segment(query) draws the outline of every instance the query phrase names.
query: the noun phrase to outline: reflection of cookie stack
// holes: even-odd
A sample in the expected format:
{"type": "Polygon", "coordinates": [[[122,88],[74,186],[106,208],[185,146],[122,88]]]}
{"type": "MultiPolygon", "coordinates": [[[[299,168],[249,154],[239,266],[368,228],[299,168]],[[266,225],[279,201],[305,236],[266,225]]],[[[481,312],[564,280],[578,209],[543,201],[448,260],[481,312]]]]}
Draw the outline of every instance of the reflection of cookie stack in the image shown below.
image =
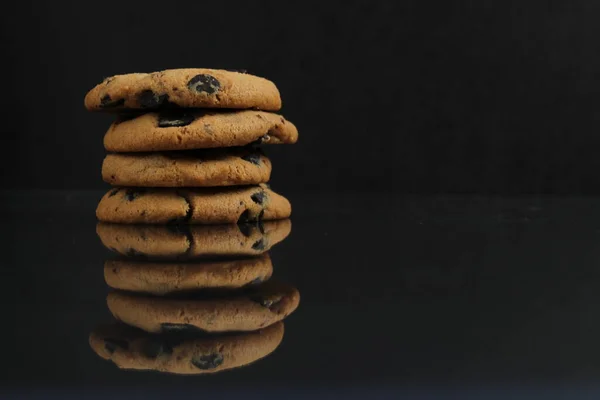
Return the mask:
{"type": "Polygon", "coordinates": [[[122,368],[146,369],[185,374],[214,372],[244,365],[266,356],[278,346],[283,336],[283,321],[300,303],[297,289],[270,281],[273,270],[267,251],[290,233],[291,204],[267,186],[271,172],[271,163],[257,145],[295,143],[299,134],[294,125],[272,111],[280,110],[281,104],[278,90],[272,82],[248,74],[221,70],[181,69],[148,74],[129,74],[109,78],[87,93],[85,104],[89,110],[120,113],[104,137],[104,145],[108,153],[102,167],[103,180],[115,186],[102,197],[96,213],[99,220],[97,231],[104,245],[123,257],[105,263],[105,280],[114,290],[107,297],[108,307],[119,323],[99,328],[90,335],[90,344],[97,354],[122,368]]]}
{"type": "Polygon", "coordinates": [[[107,306],[119,323],[100,327],[90,334],[90,345],[98,355],[125,369],[147,369],[180,374],[192,374],[216,372],[248,364],[266,356],[276,349],[283,337],[283,319],[295,310],[299,302],[299,293],[294,287],[272,281],[273,268],[267,250],[284,239],[291,232],[289,219],[248,225],[178,226],[122,225],[99,222],[96,231],[105,246],[120,254],[121,258],[106,261],[104,269],[105,282],[114,290],[107,297],[107,306]]]}
{"type": "Polygon", "coordinates": [[[121,223],[178,223],[209,224],[281,219],[291,216],[291,206],[286,199],[272,191],[265,185],[271,175],[271,163],[256,145],[263,144],[295,143],[298,136],[295,126],[280,116],[271,112],[281,108],[279,92],[272,82],[252,75],[232,71],[200,69],[180,69],[148,74],[126,74],[106,79],[87,94],[85,104],[89,110],[121,113],[106,134],[104,140],[105,149],[112,153],[106,156],[102,169],[103,180],[119,188],[109,191],[102,199],[96,212],[101,221],[121,223]]]}

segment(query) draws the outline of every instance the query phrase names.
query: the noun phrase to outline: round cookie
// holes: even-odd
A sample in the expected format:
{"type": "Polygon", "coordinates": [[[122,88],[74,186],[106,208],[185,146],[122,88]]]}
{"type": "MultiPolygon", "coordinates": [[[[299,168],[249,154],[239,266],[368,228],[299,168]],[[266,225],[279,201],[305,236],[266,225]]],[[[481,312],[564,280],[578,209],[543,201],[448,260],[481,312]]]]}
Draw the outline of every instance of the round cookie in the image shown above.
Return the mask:
{"type": "Polygon", "coordinates": [[[197,294],[184,298],[170,298],[140,295],[119,291],[110,292],[107,297],[108,308],[116,319],[130,325],[151,333],[186,332],[210,332],[251,331],[266,327],[284,319],[296,309],[300,299],[299,292],[293,287],[274,284],[270,281],[261,285],[220,297],[208,297],[197,294]]]}
{"type": "Polygon", "coordinates": [[[97,218],[101,221],[108,222],[134,224],[161,224],[174,222],[192,224],[215,224],[240,223],[263,220],[272,220],[288,218],[291,214],[291,205],[287,199],[271,190],[267,185],[262,185],[219,188],[174,189],[154,188],[115,188],[106,193],[100,201],[96,211],[97,218]]]}
{"type": "Polygon", "coordinates": [[[225,150],[219,149],[182,151],[176,152],[132,154],[109,154],[105,157],[102,167],[102,176],[104,181],[115,186],[155,187],[210,187],[244,185],[250,185],[268,182],[271,174],[271,163],[269,159],[260,153],[258,149],[235,148],[225,150]]]}
{"type": "Polygon", "coordinates": [[[272,265],[269,255],[266,253],[258,257],[199,263],[166,263],[126,260],[110,260],[105,262],[104,275],[106,283],[112,288],[129,291],[160,295],[187,292],[202,289],[235,289],[250,285],[258,284],[268,280],[272,274],[272,265]]]}
{"type": "Polygon", "coordinates": [[[89,343],[92,349],[103,359],[112,361],[119,369],[152,370],[164,373],[181,374],[198,374],[213,373],[247,365],[267,356],[277,348],[283,339],[284,327],[282,321],[265,328],[251,332],[222,335],[153,335],[122,324],[100,326],[90,334],[89,343]]]}
{"type": "Polygon", "coordinates": [[[111,125],[104,137],[104,145],[106,150],[114,152],[141,152],[164,151],[243,146],[254,143],[269,144],[294,144],[298,138],[298,131],[294,125],[279,115],[267,112],[247,110],[224,112],[215,112],[204,110],[189,110],[181,109],[149,113],[135,116],[131,119],[119,119],[111,125]]]}
{"type": "Polygon", "coordinates": [[[117,111],[125,109],[151,109],[181,107],[188,108],[229,108],[242,109],[253,108],[275,112],[281,108],[281,98],[277,88],[273,82],[253,75],[230,71],[211,69],[172,69],[153,73],[133,73],[109,77],[89,91],[85,97],[85,107],[91,111],[117,111]]]}
{"type": "Polygon", "coordinates": [[[172,225],[163,226],[155,225],[130,225],[105,223],[101,222],[97,224],[96,231],[104,246],[119,254],[132,258],[147,260],[185,260],[197,258],[231,256],[254,256],[262,254],[287,237],[291,231],[291,221],[288,219],[255,224],[202,226],[172,225]]]}

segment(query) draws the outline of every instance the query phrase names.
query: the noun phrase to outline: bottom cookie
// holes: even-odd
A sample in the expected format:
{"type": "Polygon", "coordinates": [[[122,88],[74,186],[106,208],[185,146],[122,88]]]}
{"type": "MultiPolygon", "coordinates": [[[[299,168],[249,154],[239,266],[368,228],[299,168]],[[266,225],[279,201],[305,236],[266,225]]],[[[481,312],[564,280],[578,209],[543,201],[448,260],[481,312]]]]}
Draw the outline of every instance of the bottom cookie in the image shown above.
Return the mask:
{"type": "Polygon", "coordinates": [[[203,336],[150,334],[122,324],[107,325],[99,327],[90,334],[89,341],[91,348],[101,357],[112,362],[121,369],[150,370],[175,374],[200,374],[213,373],[239,367],[245,366],[265,357],[274,351],[282,341],[285,327],[281,321],[266,328],[251,332],[227,335],[203,336]]]}

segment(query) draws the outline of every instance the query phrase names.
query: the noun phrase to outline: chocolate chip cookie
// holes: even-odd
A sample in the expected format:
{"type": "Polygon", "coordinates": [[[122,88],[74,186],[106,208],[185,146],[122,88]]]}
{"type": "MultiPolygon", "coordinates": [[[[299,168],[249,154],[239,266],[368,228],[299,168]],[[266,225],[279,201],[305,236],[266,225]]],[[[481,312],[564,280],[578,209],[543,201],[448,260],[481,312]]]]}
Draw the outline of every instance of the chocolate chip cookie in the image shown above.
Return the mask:
{"type": "Polygon", "coordinates": [[[118,153],[106,155],[102,167],[102,176],[105,182],[118,186],[161,187],[210,187],[244,185],[250,185],[268,182],[271,174],[271,161],[256,149],[234,148],[225,150],[219,149],[212,149],[159,153],[118,153]]]}
{"type": "Polygon", "coordinates": [[[226,108],[245,109],[252,108],[270,111],[278,111],[281,107],[280,93],[274,83],[268,80],[248,74],[223,70],[209,69],[172,69],[153,73],[134,73],[114,76],[106,79],[88,92],[85,98],[85,106],[90,111],[117,111],[125,109],[151,109],[183,107],[188,108],[226,108]]]}
{"type": "Polygon", "coordinates": [[[224,256],[255,256],[264,253],[287,237],[291,231],[291,223],[289,219],[253,224],[199,226],[195,225],[132,225],[105,223],[101,222],[97,224],[96,231],[104,246],[121,255],[132,258],[147,260],[159,259],[178,260],[224,256]]]}
{"type": "Polygon", "coordinates": [[[300,298],[299,292],[293,287],[269,281],[261,285],[217,297],[196,294],[182,298],[171,298],[141,295],[120,291],[110,292],[107,298],[108,308],[116,319],[134,327],[153,333],[178,332],[211,332],[250,331],[260,329],[282,320],[297,308],[300,298]]]}
{"type": "Polygon", "coordinates": [[[273,191],[264,185],[220,188],[175,189],[147,188],[115,188],[106,193],[101,200],[96,211],[97,218],[101,221],[119,223],[142,224],[180,223],[193,224],[215,224],[240,223],[263,220],[272,220],[288,218],[291,214],[291,205],[287,199],[273,191]]]}
{"type": "Polygon", "coordinates": [[[298,131],[294,125],[279,115],[267,112],[249,110],[216,112],[207,110],[191,110],[179,109],[135,115],[129,119],[121,117],[111,125],[104,138],[104,145],[107,150],[113,152],[144,152],[244,146],[251,144],[294,144],[298,138],[298,131]]]}
{"type": "Polygon", "coordinates": [[[89,345],[101,358],[112,361],[120,369],[145,370],[152,370],[165,373],[180,374],[198,374],[213,373],[247,365],[265,357],[274,351],[282,341],[285,327],[281,321],[257,331],[222,335],[183,335],[163,334],[159,335],[149,334],[123,324],[101,325],[90,334],[89,345]]]}
{"type": "Polygon", "coordinates": [[[104,275],[106,283],[112,288],[135,292],[162,295],[208,289],[236,289],[251,285],[256,285],[266,281],[271,277],[273,269],[269,255],[266,253],[257,257],[206,262],[182,263],[130,260],[110,260],[105,262],[104,275]]]}

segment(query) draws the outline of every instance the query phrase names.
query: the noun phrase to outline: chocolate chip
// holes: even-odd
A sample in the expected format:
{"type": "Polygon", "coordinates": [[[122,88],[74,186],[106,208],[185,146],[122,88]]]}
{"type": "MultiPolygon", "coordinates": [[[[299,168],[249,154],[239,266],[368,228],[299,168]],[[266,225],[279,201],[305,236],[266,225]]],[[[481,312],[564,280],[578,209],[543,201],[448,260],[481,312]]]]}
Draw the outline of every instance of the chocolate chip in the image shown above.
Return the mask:
{"type": "Polygon", "coordinates": [[[252,249],[255,250],[260,251],[265,250],[266,246],[266,244],[264,240],[264,238],[262,238],[258,240],[252,245],[252,249]]]}
{"type": "Polygon", "coordinates": [[[201,93],[203,92],[209,94],[213,94],[220,90],[221,85],[219,81],[211,75],[204,74],[200,74],[195,76],[189,81],[187,85],[189,89],[201,93]]]}
{"type": "Polygon", "coordinates": [[[281,302],[282,298],[275,300],[265,298],[256,296],[258,297],[251,297],[250,299],[255,302],[259,303],[262,306],[269,309],[270,310],[274,312],[273,307],[277,305],[281,302]]]}
{"type": "Polygon", "coordinates": [[[263,282],[264,280],[264,278],[262,277],[258,277],[246,284],[248,286],[254,286],[259,284],[263,282]]]}
{"type": "Polygon", "coordinates": [[[250,212],[247,208],[240,216],[238,219],[237,224],[244,224],[250,221],[250,216],[249,218],[250,212]]]}
{"type": "Polygon", "coordinates": [[[188,324],[166,323],[161,323],[161,332],[166,333],[206,333],[203,330],[193,325],[188,324]]]}
{"type": "Polygon", "coordinates": [[[161,340],[157,338],[149,338],[148,340],[142,343],[141,350],[142,354],[149,358],[154,359],[164,354],[169,355],[173,353],[173,348],[170,344],[165,341],[161,340]]]}
{"type": "Polygon", "coordinates": [[[168,101],[168,94],[159,95],[151,90],[144,90],[138,94],[138,102],[142,108],[156,108],[168,101]]]}
{"type": "Polygon", "coordinates": [[[226,71],[233,72],[237,72],[242,74],[246,74],[249,72],[245,69],[226,69],[226,71]]]}
{"type": "Polygon", "coordinates": [[[219,353],[213,353],[211,354],[194,356],[191,361],[192,365],[200,369],[205,370],[217,368],[219,366],[223,363],[223,355],[219,353]]]}
{"type": "Polygon", "coordinates": [[[240,157],[244,160],[259,166],[261,165],[260,161],[261,159],[260,154],[256,153],[251,153],[240,157]]]}
{"type": "Polygon", "coordinates": [[[195,116],[191,114],[183,112],[184,113],[168,112],[161,112],[158,117],[158,127],[164,128],[165,127],[179,127],[186,126],[190,124],[195,120],[195,116]]]}
{"type": "Polygon", "coordinates": [[[117,189],[113,189],[110,193],[108,197],[112,197],[116,195],[120,190],[118,187],[117,189]]]}
{"type": "MultiPolygon", "coordinates": [[[[260,222],[261,222],[264,216],[264,212],[266,211],[262,210],[261,210],[258,216],[257,220],[260,222]]],[[[262,233],[264,233],[263,231],[262,233]]]]}
{"type": "Polygon", "coordinates": [[[251,199],[256,203],[262,205],[263,205],[265,200],[267,199],[267,195],[264,191],[260,191],[251,195],[251,199]]]}
{"type": "Polygon", "coordinates": [[[123,106],[125,102],[124,98],[117,100],[113,101],[111,97],[108,94],[101,98],[100,105],[101,108],[111,108],[123,106]]]}
{"type": "Polygon", "coordinates": [[[127,350],[129,345],[130,344],[126,341],[121,339],[108,338],[104,338],[104,346],[107,351],[112,354],[118,348],[124,349],[127,350]]]}
{"type": "Polygon", "coordinates": [[[246,223],[238,223],[238,227],[241,233],[246,237],[250,237],[254,226],[252,224],[246,223]]]}
{"type": "Polygon", "coordinates": [[[142,189],[128,189],[125,196],[128,201],[132,201],[136,199],[142,195],[145,194],[146,190],[142,189]]]}

